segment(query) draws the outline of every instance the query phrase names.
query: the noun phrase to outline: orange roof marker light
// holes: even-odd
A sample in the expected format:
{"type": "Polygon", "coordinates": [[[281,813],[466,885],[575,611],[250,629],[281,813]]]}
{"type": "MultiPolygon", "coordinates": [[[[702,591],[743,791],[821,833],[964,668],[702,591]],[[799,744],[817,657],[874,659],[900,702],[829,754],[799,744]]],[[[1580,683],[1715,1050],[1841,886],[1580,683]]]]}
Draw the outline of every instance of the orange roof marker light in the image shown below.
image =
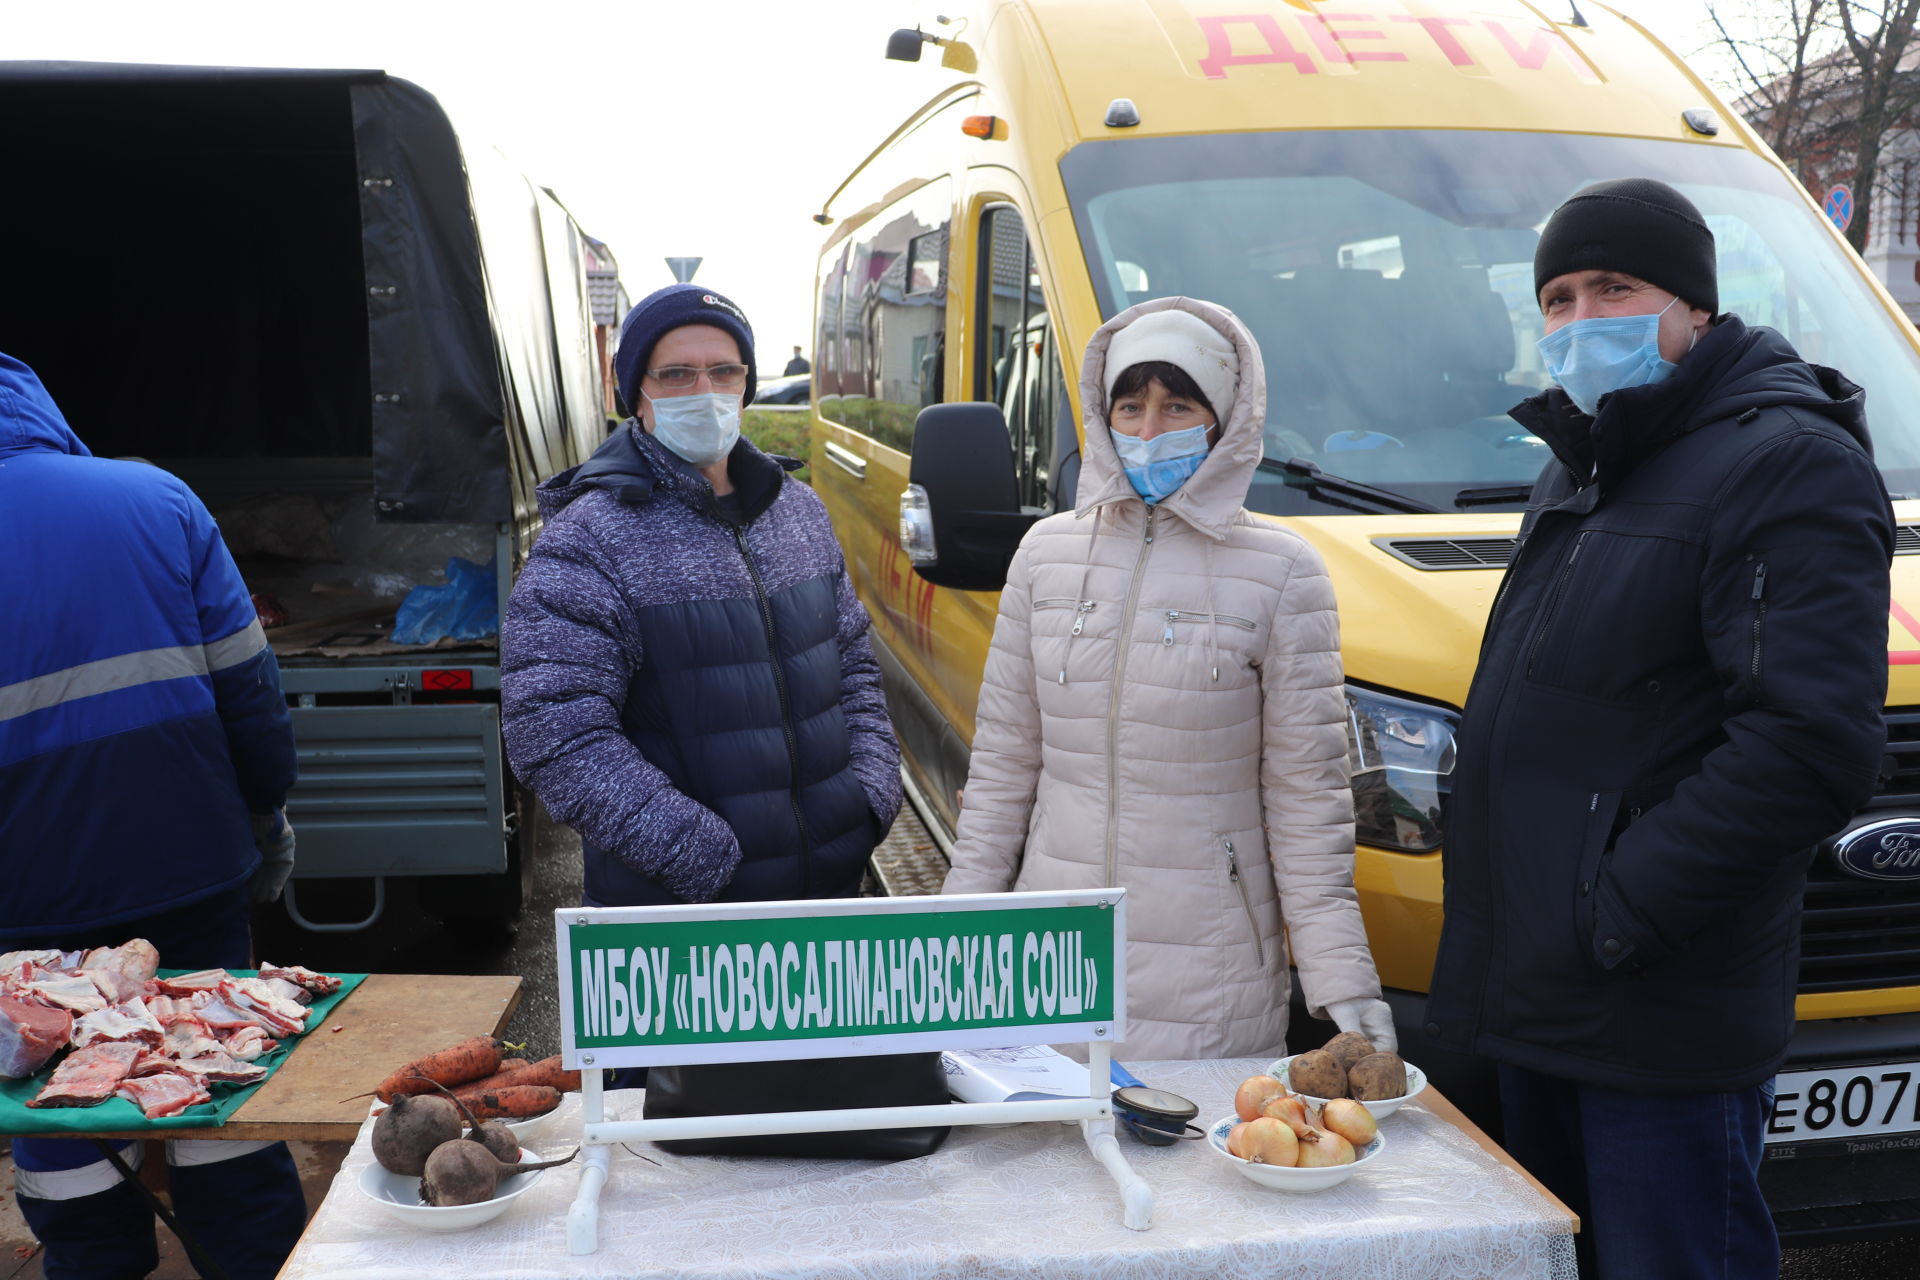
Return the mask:
{"type": "Polygon", "coordinates": [[[1004,120],[996,116],[988,115],[974,115],[963,118],[960,130],[965,134],[977,138],[1003,141],[1007,139],[1008,133],[1004,120]]]}

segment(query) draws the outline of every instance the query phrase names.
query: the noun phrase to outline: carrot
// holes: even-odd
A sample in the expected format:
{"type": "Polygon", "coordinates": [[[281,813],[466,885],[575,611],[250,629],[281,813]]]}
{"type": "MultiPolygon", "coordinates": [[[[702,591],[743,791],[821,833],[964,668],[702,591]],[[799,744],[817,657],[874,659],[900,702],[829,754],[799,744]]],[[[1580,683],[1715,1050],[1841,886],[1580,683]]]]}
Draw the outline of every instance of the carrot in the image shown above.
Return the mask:
{"type": "Polygon", "coordinates": [[[473,1094],[497,1089],[531,1085],[549,1086],[563,1092],[579,1090],[580,1084],[580,1072],[562,1070],[560,1055],[555,1055],[536,1063],[524,1063],[516,1068],[510,1068],[503,1062],[501,1070],[483,1079],[458,1087],[455,1093],[464,1100],[469,1100],[473,1094]]]}
{"type": "Polygon", "coordinates": [[[496,1075],[532,1065],[527,1059],[515,1057],[516,1058],[503,1058],[496,1071],[496,1075]]]}
{"type": "Polygon", "coordinates": [[[398,1069],[374,1090],[381,1101],[390,1102],[397,1096],[428,1092],[435,1083],[452,1086],[469,1083],[492,1074],[499,1068],[503,1043],[493,1036],[479,1036],[425,1056],[398,1069]]]}
{"type": "Polygon", "coordinates": [[[519,1119],[540,1115],[558,1107],[561,1097],[560,1090],[547,1086],[521,1085],[486,1091],[462,1101],[473,1116],[482,1120],[493,1118],[519,1119]]]}

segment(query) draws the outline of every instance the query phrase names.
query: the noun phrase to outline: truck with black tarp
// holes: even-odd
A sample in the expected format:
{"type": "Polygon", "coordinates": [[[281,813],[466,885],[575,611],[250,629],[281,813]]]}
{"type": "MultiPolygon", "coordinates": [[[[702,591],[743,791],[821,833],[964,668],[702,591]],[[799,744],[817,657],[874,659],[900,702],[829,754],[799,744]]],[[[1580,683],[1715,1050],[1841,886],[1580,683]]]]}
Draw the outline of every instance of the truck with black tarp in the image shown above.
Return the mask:
{"type": "Polygon", "coordinates": [[[540,478],[584,459],[605,434],[606,406],[585,275],[587,239],[564,207],[490,148],[466,144],[430,93],[383,72],[0,61],[0,242],[8,247],[0,299],[0,348],[36,369],[94,454],[142,459],[181,476],[212,509],[247,581],[280,664],[298,740],[300,779],[287,804],[300,846],[287,909],[303,927],[352,930],[379,917],[389,878],[418,876],[424,906],[449,919],[506,922],[517,910],[530,862],[530,797],[515,788],[499,743],[497,616],[536,527],[532,490],[540,478]],[[463,624],[394,628],[433,601],[465,611],[463,624]],[[317,880],[367,885],[328,896],[332,919],[317,919],[317,880]]]}

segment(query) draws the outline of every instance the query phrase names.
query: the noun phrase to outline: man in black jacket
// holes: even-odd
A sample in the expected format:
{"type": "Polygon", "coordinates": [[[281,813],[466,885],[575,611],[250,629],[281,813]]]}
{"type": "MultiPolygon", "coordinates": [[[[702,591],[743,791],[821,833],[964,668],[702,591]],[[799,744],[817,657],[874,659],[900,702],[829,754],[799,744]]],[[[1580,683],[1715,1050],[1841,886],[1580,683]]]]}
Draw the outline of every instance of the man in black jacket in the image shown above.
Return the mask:
{"type": "Polygon", "coordinates": [[[1583,1217],[1582,1250],[1605,1276],[1776,1276],[1779,1246],[1757,1180],[1772,1083],[1792,1033],[1801,907],[1810,851],[1873,794],[1882,753],[1892,513],[1871,453],[1860,389],[1832,370],[1806,364],[1780,334],[1719,314],[1713,237],[1693,203],[1664,183],[1629,178],[1586,187],[1553,214],[1540,238],[1534,277],[1547,332],[1540,349],[1558,385],[1512,411],[1556,455],[1537,482],[1514,559],[1494,606],[1461,728],[1446,855],[1445,922],[1425,1032],[1442,1046],[1498,1060],[1509,1149],[1583,1217]]]}

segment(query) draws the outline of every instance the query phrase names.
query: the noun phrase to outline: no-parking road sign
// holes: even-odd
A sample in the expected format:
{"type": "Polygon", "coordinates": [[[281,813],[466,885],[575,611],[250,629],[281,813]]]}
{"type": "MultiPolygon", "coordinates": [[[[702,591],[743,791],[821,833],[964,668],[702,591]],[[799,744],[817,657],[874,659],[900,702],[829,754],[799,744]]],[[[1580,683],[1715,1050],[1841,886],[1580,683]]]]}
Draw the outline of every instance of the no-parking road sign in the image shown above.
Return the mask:
{"type": "Polygon", "coordinates": [[[1823,202],[1823,209],[1826,215],[1843,234],[1847,230],[1854,212],[1854,197],[1850,187],[1844,184],[1836,184],[1830,188],[1823,202]]]}

